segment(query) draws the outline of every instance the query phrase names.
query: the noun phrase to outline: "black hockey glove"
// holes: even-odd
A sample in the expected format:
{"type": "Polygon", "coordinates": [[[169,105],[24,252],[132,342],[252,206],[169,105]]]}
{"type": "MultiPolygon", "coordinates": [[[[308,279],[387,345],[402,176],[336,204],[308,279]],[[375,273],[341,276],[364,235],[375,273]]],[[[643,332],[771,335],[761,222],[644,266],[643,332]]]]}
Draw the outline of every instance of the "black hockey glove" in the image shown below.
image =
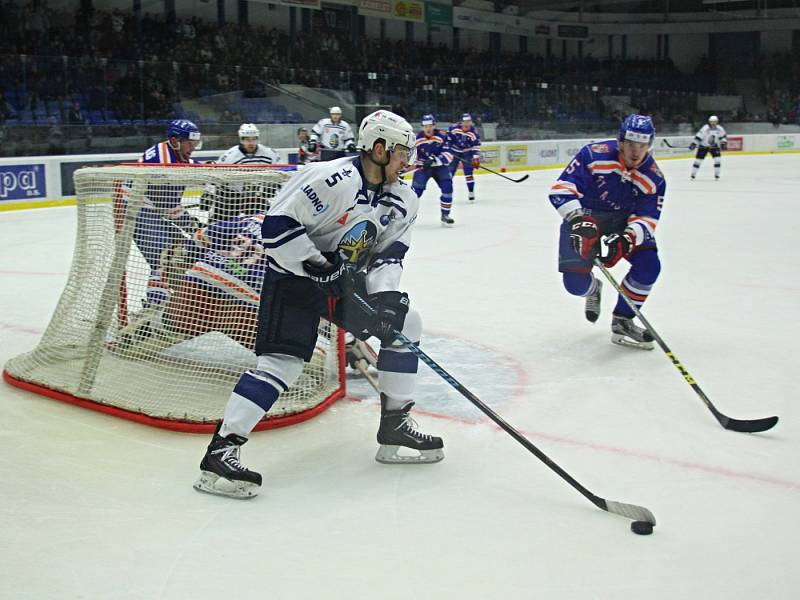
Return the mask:
{"type": "Polygon", "coordinates": [[[354,143],[352,142],[350,142],[346,147],[346,152],[351,153],[356,151],[356,147],[354,143]]]}
{"type": "Polygon", "coordinates": [[[694,142],[692,142],[689,147],[689,150],[693,150],[697,148],[697,144],[694,142]]]}
{"type": "Polygon", "coordinates": [[[349,294],[352,286],[352,264],[345,260],[337,253],[323,253],[329,264],[328,266],[315,266],[308,262],[303,263],[304,268],[308,275],[327,296],[340,297],[345,296],[349,294]]]}
{"type": "Polygon", "coordinates": [[[402,331],[406,314],[409,309],[409,301],[408,294],[396,291],[385,291],[373,295],[369,298],[375,309],[376,313],[367,329],[369,333],[381,340],[382,345],[389,346],[395,341],[394,330],[402,331]]]}
{"type": "Polygon", "coordinates": [[[574,217],[569,220],[570,241],[575,252],[584,260],[591,260],[596,254],[596,245],[599,239],[599,229],[597,220],[593,217],[585,215],[580,215],[574,217]]]}
{"type": "Polygon", "coordinates": [[[318,146],[317,142],[314,140],[310,140],[308,143],[308,149],[309,153],[316,153],[318,146]]]}
{"type": "Polygon", "coordinates": [[[603,237],[601,241],[600,259],[607,267],[612,267],[623,258],[627,258],[631,254],[635,247],[635,241],[633,233],[627,230],[622,233],[614,233],[603,237]]]}

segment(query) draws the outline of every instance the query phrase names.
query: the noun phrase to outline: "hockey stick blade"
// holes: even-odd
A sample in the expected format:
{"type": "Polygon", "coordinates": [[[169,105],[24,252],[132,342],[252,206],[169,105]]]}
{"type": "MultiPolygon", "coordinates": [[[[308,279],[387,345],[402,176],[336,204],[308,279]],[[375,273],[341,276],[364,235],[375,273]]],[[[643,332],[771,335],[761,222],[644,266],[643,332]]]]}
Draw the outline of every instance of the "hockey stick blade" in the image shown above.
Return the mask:
{"type": "Polygon", "coordinates": [[[740,420],[731,418],[719,411],[706,395],[692,376],[677,358],[639,309],[627,295],[605,265],[596,257],[593,262],[600,270],[650,333],[672,363],[722,426],[726,429],[739,432],[754,433],[765,431],[775,426],[779,420],[777,416],[751,420],[740,420]]]}
{"type": "Polygon", "coordinates": [[[666,138],[662,139],[662,140],[664,144],[665,145],[670,148],[675,149],[681,149],[687,150],[691,149],[687,146],[673,146],[666,138]]]}
{"type": "Polygon", "coordinates": [[[615,514],[628,518],[635,521],[646,521],[652,525],[656,525],[656,520],[651,511],[644,507],[613,501],[603,501],[605,505],[604,509],[609,512],[615,514]]]}
{"type": "MultiPolygon", "coordinates": [[[[591,492],[568,473],[527,438],[482,401],[437,363],[401,332],[395,329],[393,333],[396,340],[401,343],[427,365],[437,374],[508,434],[597,507],[608,512],[639,521],[646,521],[654,525],[656,521],[651,511],[640,506],[605,500],[591,492]]],[[[351,292],[351,297],[360,308],[368,315],[373,316],[377,313],[372,306],[355,292],[351,292]]]]}
{"type": "Polygon", "coordinates": [[[714,413],[721,425],[726,429],[739,432],[756,433],[769,430],[777,424],[779,420],[778,416],[773,416],[765,418],[749,420],[741,420],[728,417],[717,411],[714,413]]]}

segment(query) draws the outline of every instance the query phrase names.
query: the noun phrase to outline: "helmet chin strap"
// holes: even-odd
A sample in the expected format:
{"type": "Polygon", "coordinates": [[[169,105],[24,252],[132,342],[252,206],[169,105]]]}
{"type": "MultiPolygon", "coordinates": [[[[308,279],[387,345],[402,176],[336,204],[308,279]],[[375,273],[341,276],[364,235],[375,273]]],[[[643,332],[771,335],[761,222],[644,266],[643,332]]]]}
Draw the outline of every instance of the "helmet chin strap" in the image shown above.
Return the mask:
{"type": "Polygon", "coordinates": [[[386,173],[385,169],[391,161],[391,150],[387,150],[387,154],[388,160],[384,163],[380,163],[376,161],[373,157],[371,152],[367,153],[367,158],[374,164],[380,167],[381,171],[381,177],[382,181],[379,185],[387,181],[386,173]]]}
{"type": "Polygon", "coordinates": [[[168,142],[170,146],[178,155],[180,159],[184,161],[188,159],[184,156],[180,149],[180,140],[176,138],[177,144],[173,145],[171,141],[169,139],[168,142]]]}

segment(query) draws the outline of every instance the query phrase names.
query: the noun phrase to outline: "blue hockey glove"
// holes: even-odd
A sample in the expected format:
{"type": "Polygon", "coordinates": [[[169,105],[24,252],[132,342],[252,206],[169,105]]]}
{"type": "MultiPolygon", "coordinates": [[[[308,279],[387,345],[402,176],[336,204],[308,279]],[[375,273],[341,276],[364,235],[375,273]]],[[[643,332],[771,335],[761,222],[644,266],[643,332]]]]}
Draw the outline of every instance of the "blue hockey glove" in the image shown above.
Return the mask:
{"type": "Polygon", "coordinates": [[[402,331],[406,314],[409,309],[409,301],[408,294],[397,291],[385,291],[373,295],[369,298],[375,309],[376,313],[367,329],[369,333],[381,340],[381,345],[390,346],[395,340],[394,330],[402,331]]]}
{"type": "Polygon", "coordinates": [[[352,271],[353,265],[344,259],[337,253],[325,253],[325,257],[328,262],[328,266],[315,266],[308,262],[303,263],[304,268],[308,275],[327,296],[339,297],[346,296],[350,291],[352,284],[352,271]]]}

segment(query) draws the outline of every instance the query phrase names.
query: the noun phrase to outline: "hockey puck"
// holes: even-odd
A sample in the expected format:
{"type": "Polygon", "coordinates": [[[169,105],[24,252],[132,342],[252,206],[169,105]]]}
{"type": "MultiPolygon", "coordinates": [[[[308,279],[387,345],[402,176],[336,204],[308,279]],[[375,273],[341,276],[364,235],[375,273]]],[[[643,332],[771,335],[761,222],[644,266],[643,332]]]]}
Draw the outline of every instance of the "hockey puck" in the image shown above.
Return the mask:
{"type": "Polygon", "coordinates": [[[635,521],[631,523],[631,530],[635,533],[639,535],[648,535],[652,534],[653,530],[653,526],[650,522],[644,521],[635,521]]]}

